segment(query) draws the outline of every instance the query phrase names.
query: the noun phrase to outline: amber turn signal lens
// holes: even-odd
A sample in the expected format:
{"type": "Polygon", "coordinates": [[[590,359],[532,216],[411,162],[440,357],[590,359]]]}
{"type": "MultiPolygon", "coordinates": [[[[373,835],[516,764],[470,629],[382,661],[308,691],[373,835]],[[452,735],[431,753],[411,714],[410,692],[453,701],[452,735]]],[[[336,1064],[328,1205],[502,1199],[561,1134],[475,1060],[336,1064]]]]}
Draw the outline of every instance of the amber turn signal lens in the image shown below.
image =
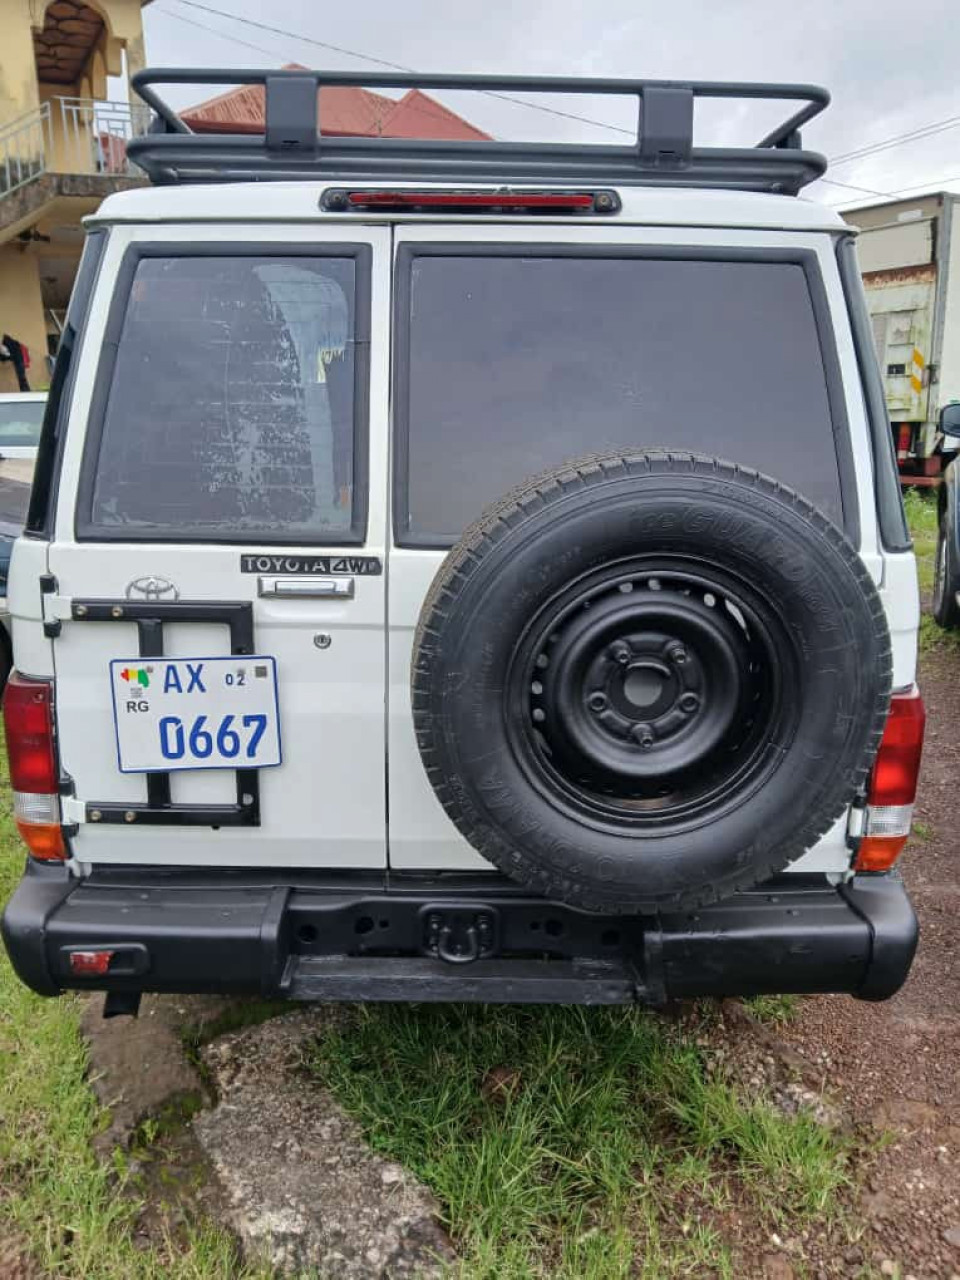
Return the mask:
{"type": "Polygon", "coordinates": [[[862,839],[854,864],[854,869],[859,871],[878,872],[888,871],[893,866],[906,844],[908,835],[896,837],[875,837],[867,836],[862,839]]]}
{"type": "Polygon", "coordinates": [[[45,824],[17,821],[17,827],[32,856],[39,861],[62,861],[66,859],[67,853],[60,824],[45,824]]]}

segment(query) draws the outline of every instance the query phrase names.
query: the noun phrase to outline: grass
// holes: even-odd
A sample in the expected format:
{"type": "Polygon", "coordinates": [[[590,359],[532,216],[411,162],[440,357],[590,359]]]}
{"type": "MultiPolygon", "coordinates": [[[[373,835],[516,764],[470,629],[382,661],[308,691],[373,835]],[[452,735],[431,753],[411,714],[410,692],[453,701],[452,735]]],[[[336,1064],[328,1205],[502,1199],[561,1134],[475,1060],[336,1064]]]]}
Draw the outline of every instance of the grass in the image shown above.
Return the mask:
{"type": "Polygon", "coordinates": [[[785,994],[781,995],[762,995],[744,999],[743,1003],[756,1019],[764,1023],[775,1026],[786,1025],[798,1017],[801,1007],[801,999],[798,995],[785,994]]]}
{"type": "MultiPolygon", "coordinates": [[[[20,984],[0,946],[0,1236],[17,1240],[49,1274],[95,1280],[230,1280],[262,1274],[240,1266],[231,1237],[202,1221],[185,1222],[172,1234],[146,1245],[134,1235],[142,1206],[126,1161],[119,1153],[111,1165],[99,1162],[90,1144],[106,1119],[85,1079],[87,1057],[79,1029],[80,1002],[76,998],[42,999],[20,984]]],[[[4,762],[0,785],[0,902],[4,902],[22,873],[23,854],[11,816],[4,762]]]]}
{"type": "MultiPolygon", "coordinates": [[[[917,489],[909,489],[903,497],[915,550],[920,588],[922,593],[927,597],[933,590],[938,523],[937,504],[936,496],[924,493],[917,489]]],[[[960,652],[960,631],[941,628],[926,609],[921,615],[918,641],[921,654],[938,651],[960,652]]]]}
{"type": "Polygon", "coordinates": [[[960,653],[960,631],[943,629],[935,620],[931,614],[923,612],[920,619],[918,642],[921,653],[943,652],[960,653]]]}
{"type": "Polygon", "coordinates": [[[688,1032],[639,1009],[415,1007],[360,1008],[323,1034],[305,1065],[358,1120],[374,1148],[412,1169],[438,1195],[447,1227],[464,1257],[462,1274],[472,1278],[583,1277],[587,1280],[711,1273],[730,1276],[733,1264],[721,1237],[724,1214],[749,1204],[763,1230],[786,1225],[793,1234],[814,1220],[821,1227],[838,1213],[838,1194],[851,1178],[851,1145],[804,1114],[788,1117],[763,1102],[746,1102],[726,1078],[710,1070],[688,1032]]]}
{"type": "Polygon", "coordinates": [[[917,560],[918,572],[921,590],[925,592],[932,591],[938,527],[937,498],[918,489],[908,489],[904,496],[904,502],[917,560]]]}

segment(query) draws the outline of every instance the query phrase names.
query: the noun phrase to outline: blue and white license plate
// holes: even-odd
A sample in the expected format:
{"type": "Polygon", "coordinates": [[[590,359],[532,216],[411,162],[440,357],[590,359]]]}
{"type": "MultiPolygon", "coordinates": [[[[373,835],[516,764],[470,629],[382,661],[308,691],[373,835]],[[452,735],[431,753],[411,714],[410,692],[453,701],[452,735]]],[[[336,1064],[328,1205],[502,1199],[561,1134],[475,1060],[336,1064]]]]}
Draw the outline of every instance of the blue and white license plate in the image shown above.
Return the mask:
{"type": "Polygon", "coordinates": [[[260,656],[233,657],[120,659],[109,662],[120,772],[127,773],[183,770],[264,768],[282,763],[275,658],[260,656]]]}

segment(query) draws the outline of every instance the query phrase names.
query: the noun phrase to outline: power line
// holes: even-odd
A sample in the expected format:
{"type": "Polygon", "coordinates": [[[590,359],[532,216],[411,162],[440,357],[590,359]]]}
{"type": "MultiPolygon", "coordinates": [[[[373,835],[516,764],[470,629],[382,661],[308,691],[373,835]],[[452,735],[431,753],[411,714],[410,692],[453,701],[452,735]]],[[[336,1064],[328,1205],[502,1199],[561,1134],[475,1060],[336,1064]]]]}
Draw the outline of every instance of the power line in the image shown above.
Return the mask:
{"type": "MultiPolygon", "coordinates": [[[[176,0],[180,4],[233,21],[278,35],[389,69],[411,74],[419,74],[413,68],[331,43],[218,9],[195,0],[176,0]]],[[[543,113],[634,137],[634,130],[526,100],[491,90],[476,90],[486,96],[543,113]]]]}
{"type": "Polygon", "coordinates": [[[281,56],[274,51],[219,30],[213,27],[182,14],[174,12],[167,12],[166,16],[172,17],[176,20],[213,34],[221,38],[276,59],[281,56]]]}
{"type": "Polygon", "coordinates": [[[903,187],[888,194],[895,196],[908,192],[917,190],[922,187],[926,187],[935,185],[940,186],[950,183],[960,181],[960,174],[949,177],[937,179],[918,184],[913,184],[907,187],[903,187]]]}
{"type": "MultiPolygon", "coordinates": [[[[261,45],[255,44],[184,15],[169,11],[166,16],[170,16],[177,20],[273,58],[278,58],[282,55],[261,45]]],[[[440,103],[435,104],[441,110],[433,110],[420,104],[415,105],[407,103],[404,110],[436,120],[448,118],[440,103]]],[[[378,121],[378,127],[383,121],[378,121]]]]}
{"type": "Polygon", "coordinates": [[[884,197],[891,193],[880,192],[874,189],[840,181],[832,178],[822,177],[818,181],[834,186],[877,196],[884,197]]]}
{"type": "MultiPolygon", "coordinates": [[[[924,182],[909,185],[886,192],[878,192],[863,188],[853,188],[848,184],[834,183],[834,185],[850,187],[852,189],[867,191],[871,194],[879,196],[885,199],[892,199],[910,192],[921,192],[923,188],[932,188],[943,187],[950,183],[960,182],[960,174],[947,177],[930,179],[924,182]]],[[[831,207],[839,209],[841,205],[850,205],[850,201],[842,200],[831,207]]],[[[821,181],[830,181],[828,178],[821,181]]]]}
{"type": "Polygon", "coordinates": [[[380,58],[268,24],[240,15],[218,9],[195,0],[177,0],[177,2],[198,10],[290,39],[309,44],[349,57],[359,59],[392,70],[408,72],[412,69],[385,59],[380,58]]]}
{"type": "Polygon", "coordinates": [[[960,126],[960,115],[929,123],[908,132],[832,157],[831,164],[835,165],[857,159],[916,140],[937,134],[960,126]]]}

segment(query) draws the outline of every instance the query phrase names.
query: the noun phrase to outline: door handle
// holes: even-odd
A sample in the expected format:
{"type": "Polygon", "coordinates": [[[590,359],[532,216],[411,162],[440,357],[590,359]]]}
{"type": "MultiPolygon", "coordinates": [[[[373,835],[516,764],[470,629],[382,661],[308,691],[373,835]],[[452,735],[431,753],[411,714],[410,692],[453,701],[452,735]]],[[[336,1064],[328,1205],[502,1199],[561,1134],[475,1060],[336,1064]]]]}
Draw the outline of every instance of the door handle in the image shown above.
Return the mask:
{"type": "Polygon", "coordinates": [[[274,596],[312,598],[353,599],[355,592],[355,579],[351,576],[334,578],[306,576],[300,577],[260,576],[258,580],[258,592],[260,596],[274,596]]]}

